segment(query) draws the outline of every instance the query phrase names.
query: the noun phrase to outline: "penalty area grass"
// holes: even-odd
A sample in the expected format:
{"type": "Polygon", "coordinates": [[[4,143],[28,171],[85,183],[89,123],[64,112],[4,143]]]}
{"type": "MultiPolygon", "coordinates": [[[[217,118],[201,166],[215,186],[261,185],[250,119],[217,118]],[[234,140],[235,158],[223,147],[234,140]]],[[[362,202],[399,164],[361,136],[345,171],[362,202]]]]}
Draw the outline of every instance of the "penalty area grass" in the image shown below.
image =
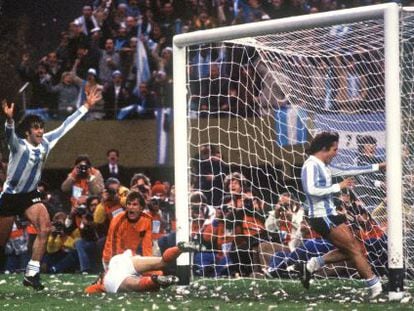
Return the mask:
{"type": "Polygon", "coordinates": [[[54,275],[42,275],[42,281],[47,288],[43,291],[37,292],[30,288],[25,288],[22,284],[22,274],[12,274],[8,275],[0,274],[0,310],[117,310],[234,310],[340,310],[413,310],[414,283],[406,282],[406,296],[402,302],[389,302],[384,296],[372,302],[367,301],[367,292],[361,281],[337,280],[318,280],[314,282],[309,290],[305,290],[298,281],[285,280],[221,279],[196,279],[189,287],[169,287],[158,292],[146,293],[129,293],[88,295],[83,292],[84,288],[96,279],[95,275],[64,274],[54,275]]]}

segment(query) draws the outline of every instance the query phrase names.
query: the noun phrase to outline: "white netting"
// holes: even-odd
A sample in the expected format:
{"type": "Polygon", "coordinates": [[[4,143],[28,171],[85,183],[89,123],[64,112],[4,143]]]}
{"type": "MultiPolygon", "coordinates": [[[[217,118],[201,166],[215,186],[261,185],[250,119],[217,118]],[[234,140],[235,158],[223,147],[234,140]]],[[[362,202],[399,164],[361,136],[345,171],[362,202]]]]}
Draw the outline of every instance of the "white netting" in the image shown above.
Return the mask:
{"type": "MultiPolygon", "coordinates": [[[[337,131],[340,135],[340,152],[334,164],[346,167],[381,162],[385,158],[384,39],[383,19],[302,30],[191,47],[187,48],[188,121],[190,154],[189,169],[193,194],[190,194],[193,239],[201,239],[212,251],[196,255],[194,266],[195,273],[204,276],[233,275],[255,276],[270,266],[274,276],[290,277],[287,267],[298,261],[329,251],[333,247],[308,229],[301,204],[304,199],[300,178],[300,170],[305,158],[306,142],[316,133],[324,130],[337,131]],[[209,207],[199,208],[197,189],[205,195],[209,207]]],[[[353,191],[339,195],[336,201],[339,207],[346,210],[353,229],[366,249],[370,263],[378,274],[386,274],[386,203],[385,174],[373,173],[358,178],[353,191]]],[[[404,18],[402,30],[403,116],[403,143],[412,148],[411,97],[413,93],[413,34],[410,16],[404,18]]],[[[404,160],[404,171],[407,190],[405,194],[405,221],[410,218],[412,206],[412,158],[408,155],[404,160]]],[[[357,274],[350,263],[341,263],[320,272],[321,276],[351,277],[357,274]]],[[[411,222],[405,226],[407,261],[408,272],[412,270],[413,248],[411,222]]]]}

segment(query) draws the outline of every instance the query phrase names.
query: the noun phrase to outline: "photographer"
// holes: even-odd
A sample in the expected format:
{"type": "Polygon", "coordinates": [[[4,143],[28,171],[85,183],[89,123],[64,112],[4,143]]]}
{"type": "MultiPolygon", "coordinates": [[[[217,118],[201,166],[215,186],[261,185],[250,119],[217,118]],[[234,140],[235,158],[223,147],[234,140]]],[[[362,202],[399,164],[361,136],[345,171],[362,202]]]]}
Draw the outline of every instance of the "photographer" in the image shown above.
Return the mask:
{"type": "Polygon", "coordinates": [[[56,213],[52,219],[51,233],[49,235],[47,243],[47,250],[43,259],[43,263],[45,270],[51,273],[58,273],[74,271],[78,268],[79,264],[77,253],[74,247],[74,243],[79,237],[79,230],[74,230],[72,231],[65,226],[65,223],[67,215],[63,212],[56,213]]]}
{"type": "Polygon", "coordinates": [[[80,237],[75,243],[75,247],[78,255],[81,273],[85,273],[96,272],[98,259],[100,255],[98,257],[98,234],[96,226],[94,222],[93,215],[93,210],[96,205],[98,205],[99,201],[98,197],[88,197],[85,212],[81,216],[81,220],[79,225],[80,237]]]}
{"type": "Polygon", "coordinates": [[[288,245],[290,249],[295,249],[297,242],[297,235],[301,236],[300,233],[301,223],[303,219],[303,209],[295,198],[291,193],[285,192],[280,195],[278,201],[273,210],[269,212],[267,219],[266,217],[265,225],[266,229],[271,232],[278,232],[280,236],[280,239],[283,244],[288,245]]]}
{"type": "Polygon", "coordinates": [[[87,155],[79,155],[75,161],[75,166],[71,172],[61,186],[61,190],[66,193],[71,193],[71,197],[72,207],[76,207],[82,204],[86,204],[87,196],[95,195],[99,195],[104,187],[103,178],[101,174],[97,169],[92,167],[91,161],[87,155]]]}
{"type": "Polygon", "coordinates": [[[175,204],[173,200],[167,196],[167,186],[160,182],[161,181],[156,181],[154,185],[152,186],[151,190],[152,194],[152,198],[151,203],[154,199],[157,202],[155,202],[159,207],[161,214],[162,221],[165,225],[165,233],[169,233],[174,230],[175,214],[175,204]]]}
{"type": "Polygon", "coordinates": [[[113,218],[120,213],[123,212],[126,205],[126,197],[129,191],[126,187],[121,186],[120,182],[117,178],[111,177],[107,179],[105,184],[105,188],[102,193],[101,200],[93,214],[94,221],[97,225],[98,229],[98,233],[100,237],[106,236],[107,231],[110,223],[113,218]]]}
{"type": "Polygon", "coordinates": [[[163,212],[161,210],[161,206],[166,202],[161,200],[161,198],[157,196],[153,196],[148,206],[148,212],[152,217],[152,228],[153,250],[153,256],[160,256],[161,254],[158,244],[158,239],[162,237],[166,234],[166,230],[167,224],[163,216],[163,212]]]}
{"type": "Polygon", "coordinates": [[[130,187],[131,190],[140,192],[141,194],[144,198],[147,205],[150,201],[152,197],[151,182],[150,180],[145,174],[141,173],[137,173],[131,178],[130,187]]]}

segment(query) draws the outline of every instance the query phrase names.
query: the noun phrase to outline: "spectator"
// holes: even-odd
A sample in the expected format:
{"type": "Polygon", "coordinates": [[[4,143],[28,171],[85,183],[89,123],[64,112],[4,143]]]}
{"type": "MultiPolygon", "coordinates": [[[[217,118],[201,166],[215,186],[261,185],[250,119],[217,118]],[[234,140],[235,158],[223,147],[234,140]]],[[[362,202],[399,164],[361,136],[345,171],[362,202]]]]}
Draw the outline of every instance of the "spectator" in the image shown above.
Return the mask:
{"type": "Polygon", "coordinates": [[[67,48],[69,53],[69,60],[68,65],[73,65],[77,57],[78,49],[81,47],[87,48],[89,44],[89,40],[87,36],[83,33],[82,28],[79,22],[80,21],[75,21],[71,23],[70,22],[68,40],[68,44],[67,48]]]}
{"type": "Polygon", "coordinates": [[[112,73],[120,68],[120,58],[118,52],[115,51],[113,38],[108,38],[105,42],[104,50],[101,50],[101,55],[99,63],[99,79],[104,85],[110,82],[112,78],[112,73]]]}
{"type": "Polygon", "coordinates": [[[208,15],[208,11],[206,10],[202,10],[198,17],[196,19],[194,23],[194,26],[195,30],[204,30],[208,29],[215,28],[215,24],[213,23],[212,18],[208,15]]]}
{"type": "Polygon", "coordinates": [[[61,82],[55,86],[49,84],[48,87],[49,91],[57,95],[57,111],[54,117],[61,120],[68,116],[76,110],[79,102],[80,96],[80,91],[82,80],[76,77],[70,72],[63,72],[61,78],[61,82]]]}
{"type": "MultiPolygon", "coordinates": [[[[69,70],[70,51],[69,50],[69,33],[66,31],[64,31],[60,33],[60,41],[58,46],[56,50],[57,57],[62,67],[63,72],[64,71],[69,70]]],[[[60,80],[60,76],[59,75],[58,79],[57,84],[60,80]]]]}
{"type": "Polygon", "coordinates": [[[165,2],[162,6],[161,10],[159,15],[157,15],[157,21],[159,24],[163,33],[166,35],[166,43],[168,46],[172,46],[172,37],[173,37],[175,33],[175,29],[176,13],[174,9],[173,4],[169,2],[165,2]]]}
{"type": "Polygon", "coordinates": [[[81,27],[82,31],[86,36],[91,37],[92,32],[92,28],[93,29],[99,26],[97,21],[93,14],[92,6],[89,5],[85,5],[82,10],[82,16],[78,17],[75,21],[81,27]]]}
{"type": "Polygon", "coordinates": [[[29,66],[30,57],[28,53],[24,53],[20,64],[18,70],[19,75],[23,82],[30,82],[32,85],[32,99],[27,108],[44,108],[52,110],[55,108],[54,105],[56,102],[48,87],[48,84],[51,79],[51,77],[48,72],[47,67],[43,64],[38,64],[35,71],[29,66]]]}
{"type": "Polygon", "coordinates": [[[229,169],[227,164],[223,161],[221,153],[217,146],[213,145],[202,145],[198,154],[194,156],[194,160],[190,164],[192,168],[192,182],[194,189],[200,190],[206,196],[208,205],[219,206],[222,202],[225,176],[227,175],[229,169]]]}
{"type": "Polygon", "coordinates": [[[81,78],[81,79],[86,80],[89,68],[98,68],[99,64],[99,56],[100,58],[99,50],[93,50],[89,47],[83,46],[79,46],[77,52],[77,57],[74,62],[73,64],[72,71],[74,73],[81,78]]]}
{"type": "Polygon", "coordinates": [[[121,72],[117,70],[112,73],[112,82],[108,83],[104,88],[102,95],[105,103],[105,119],[116,119],[121,108],[126,107],[130,100],[130,94],[125,86],[123,77],[121,72]]]}
{"type": "Polygon", "coordinates": [[[56,52],[52,51],[54,52],[49,52],[43,59],[42,57],[41,63],[47,68],[47,72],[50,76],[50,78],[52,85],[55,85],[59,83],[61,75],[64,71],[60,63],[56,52]]]}
{"type": "MultiPolygon", "coordinates": [[[[229,87],[227,79],[220,79],[220,66],[216,63],[210,63],[210,72],[209,79],[202,80],[201,90],[201,94],[202,98],[200,101],[200,105],[199,109],[206,114],[206,112],[214,114],[221,111],[225,112],[230,110],[230,105],[227,94],[227,91],[229,87]]],[[[240,113],[236,107],[231,110],[236,113],[240,113]]]]}
{"type": "MultiPolygon", "coordinates": [[[[369,210],[373,210],[377,206],[385,199],[385,174],[379,171],[379,172],[370,173],[365,175],[357,176],[356,178],[358,182],[355,186],[354,190],[358,196],[369,210]]],[[[377,155],[377,139],[371,136],[368,135],[364,136],[357,137],[358,153],[356,160],[356,164],[360,166],[365,166],[383,162],[377,155]]]]}
{"type": "Polygon", "coordinates": [[[338,91],[335,98],[335,104],[334,109],[350,112],[354,112],[360,110],[364,107],[368,92],[368,81],[366,75],[362,73],[366,72],[363,67],[365,63],[359,63],[357,59],[353,59],[357,56],[352,55],[347,57],[343,57],[340,62],[340,66],[336,67],[338,79],[338,85],[337,87],[338,91]]]}
{"type": "MultiPolygon", "coordinates": [[[[86,81],[83,82],[84,86],[84,92],[88,92],[91,89],[96,88],[102,91],[103,87],[102,85],[98,84],[97,79],[97,73],[95,69],[93,68],[89,68],[87,74],[87,76],[86,81]]],[[[95,105],[93,109],[91,109],[87,117],[87,120],[102,120],[105,114],[104,109],[104,103],[103,99],[100,99],[95,105]]]]}
{"type": "Polygon", "coordinates": [[[127,16],[128,16],[127,12],[128,6],[126,3],[118,3],[118,4],[115,11],[113,13],[113,19],[115,24],[114,26],[115,29],[119,29],[119,27],[121,27],[125,25],[127,16]]]}
{"type": "Polygon", "coordinates": [[[119,53],[122,49],[128,46],[129,39],[127,30],[126,26],[123,25],[118,28],[117,33],[113,40],[114,42],[114,47],[115,51],[119,53]]]}
{"type": "Polygon", "coordinates": [[[128,1],[127,16],[127,24],[128,22],[128,17],[132,17],[137,18],[141,15],[141,11],[139,5],[139,1],[137,0],[130,0],[128,1]]]}
{"type": "Polygon", "coordinates": [[[120,158],[119,150],[113,148],[108,150],[106,154],[107,158],[107,163],[103,165],[98,168],[102,175],[105,181],[109,178],[111,177],[115,177],[116,178],[120,181],[122,185],[129,185],[129,181],[130,179],[128,178],[127,169],[123,166],[119,164],[119,156],[120,158]]]}
{"type": "Polygon", "coordinates": [[[124,72],[126,85],[128,89],[134,89],[136,82],[136,74],[137,66],[136,68],[137,60],[137,38],[138,37],[134,36],[129,39],[128,46],[124,47],[120,52],[120,62],[121,72],[124,72]]]}

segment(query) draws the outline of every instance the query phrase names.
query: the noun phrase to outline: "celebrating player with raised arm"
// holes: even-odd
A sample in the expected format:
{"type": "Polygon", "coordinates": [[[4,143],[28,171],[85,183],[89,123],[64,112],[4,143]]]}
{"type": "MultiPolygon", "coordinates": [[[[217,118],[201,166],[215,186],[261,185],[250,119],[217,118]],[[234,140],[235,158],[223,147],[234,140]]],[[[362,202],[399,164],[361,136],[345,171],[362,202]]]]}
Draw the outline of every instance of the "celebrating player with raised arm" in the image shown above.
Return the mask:
{"type": "Polygon", "coordinates": [[[343,170],[330,166],[329,165],[338,152],[338,146],[339,136],[337,133],[323,132],[314,137],[308,150],[309,157],[305,162],[302,168],[301,177],[304,191],[306,195],[305,209],[307,210],[310,224],[313,229],[331,242],[337,248],[321,256],[312,258],[306,263],[300,263],[298,267],[302,283],[308,289],[310,279],[313,273],[326,264],[329,264],[351,259],[361,277],[366,280],[366,285],[371,290],[370,298],[375,298],[382,292],[382,288],[380,280],[373,272],[369,264],[359,243],[346,223],[346,216],[337,213],[333,201],[333,194],[339,193],[341,189],[349,188],[353,186],[353,179],[349,177],[336,184],[332,184],[332,177],[341,176],[350,176],[374,172],[385,168],[385,163],[376,164],[343,170]]]}
{"type": "Polygon", "coordinates": [[[42,203],[40,195],[37,190],[37,186],[41,178],[41,170],[50,151],[56,144],[88,111],[102,97],[99,89],[92,89],[86,95],[86,101],[80,108],[71,115],[57,129],[44,134],[44,121],[37,115],[26,115],[18,127],[24,138],[18,137],[15,132],[14,111],[14,103],[9,104],[3,99],[2,110],[6,117],[5,133],[10,152],[7,176],[0,198],[0,251],[4,253],[4,248],[9,236],[16,215],[25,215],[30,222],[36,227],[38,233],[33,245],[32,257],[26,268],[23,282],[24,286],[30,286],[37,290],[41,290],[45,287],[40,283],[40,262],[44,254],[48,235],[50,228],[50,219],[47,209],[42,203]]]}

